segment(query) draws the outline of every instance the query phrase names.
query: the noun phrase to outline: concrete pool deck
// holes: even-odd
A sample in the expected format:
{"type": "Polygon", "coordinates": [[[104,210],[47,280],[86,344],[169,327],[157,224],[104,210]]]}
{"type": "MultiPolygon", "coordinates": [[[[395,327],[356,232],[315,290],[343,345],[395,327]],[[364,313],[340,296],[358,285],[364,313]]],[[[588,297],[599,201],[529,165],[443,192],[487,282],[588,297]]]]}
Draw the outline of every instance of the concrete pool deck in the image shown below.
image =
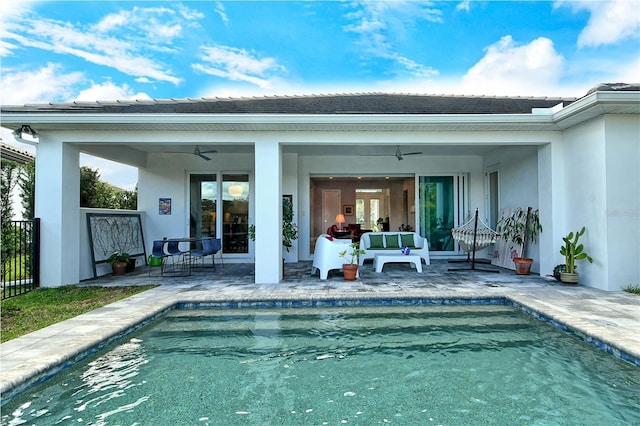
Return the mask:
{"type": "MultiPolygon", "coordinates": [[[[228,264],[213,270],[196,271],[189,277],[159,277],[155,267],[150,278],[146,267],[138,267],[135,272],[119,277],[106,276],[81,283],[81,285],[111,286],[157,284],[161,286],[5,343],[0,344],[0,390],[3,400],[48,377],[133,329],[138,325],[158,316],[178,303],[219,302],[236,301],[257,302],[261,301],[391,299],[471,299],[502,298],[568,327],[577,334],[595,339],[599,346],[605,346],[614,352],[621,351],[635,360],[636,365],[640,368],[640,296],[623,292],[607,292],[583,286],[564,285],[554,280],[536,275],[520,276],[509,270],[500,269],[500,273],[477,271],[449,271],[450,268],[468,268],[468,264],[451,264],[441,260],[433,260],[431,265],[423,267],[423,274],[405,264],[388,264],[382,273],[376,273],[372,263],[365,264],[357,281],[344,281],[339,271],[333,272],[325,282],[310,274],[310,261],[285,265],[285,277],[281,283],[254,285],[253,264],[228,264]]],[[[477,268],[498,269],[489,265],[478,265],[477,268]]]]}

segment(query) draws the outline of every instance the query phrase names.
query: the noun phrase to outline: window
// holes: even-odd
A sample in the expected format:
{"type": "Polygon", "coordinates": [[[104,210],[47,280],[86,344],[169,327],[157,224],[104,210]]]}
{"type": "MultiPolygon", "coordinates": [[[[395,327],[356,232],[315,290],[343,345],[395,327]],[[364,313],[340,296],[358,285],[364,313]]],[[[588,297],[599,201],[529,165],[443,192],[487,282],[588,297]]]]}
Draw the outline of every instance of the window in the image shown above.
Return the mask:
{"type": "Polygon", "coordinates": [[[212,174],[195,174],[190,176],[190,236],[195,238],[208,237],[216,237],[217,233],[217,205],[218,191],[216,175],[212,174]]]}
{"type": "Polygon", "coordinates": [[[377,231],[378,225],[378,221],[381,217],[382,205],[382,189],[356,189],[356,200],[355,211],[357,223],[361,224],[361,229],[370,229],[377,231]]]}

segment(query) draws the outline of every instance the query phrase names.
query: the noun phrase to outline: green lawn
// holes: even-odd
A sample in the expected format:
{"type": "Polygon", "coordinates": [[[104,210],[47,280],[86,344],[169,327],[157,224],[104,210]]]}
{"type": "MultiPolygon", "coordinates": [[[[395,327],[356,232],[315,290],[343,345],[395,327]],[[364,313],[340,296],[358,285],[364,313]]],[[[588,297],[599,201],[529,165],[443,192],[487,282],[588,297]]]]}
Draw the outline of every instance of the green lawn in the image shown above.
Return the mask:
{"type": "Polygon", "coordinates": [[[38,289],[24,295],[16,296],[2,301],[0,306],[1,322],[1,330],[0,341],[3,342],[95,309],[157,286],[152,284],[144,286],[110,287],[92,287],[66,286],[54,288],[38,289]]]}

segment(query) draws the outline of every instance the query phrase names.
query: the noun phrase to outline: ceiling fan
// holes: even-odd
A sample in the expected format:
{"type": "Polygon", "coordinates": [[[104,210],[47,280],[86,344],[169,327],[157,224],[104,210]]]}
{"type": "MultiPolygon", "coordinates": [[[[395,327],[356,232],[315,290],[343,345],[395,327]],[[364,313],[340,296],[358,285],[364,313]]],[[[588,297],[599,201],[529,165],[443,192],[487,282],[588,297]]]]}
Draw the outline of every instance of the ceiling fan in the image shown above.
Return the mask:
{"type": "Polygon", "coordinates": [[[201,158],[208,161],[212,159],[211,158],[203,154],[211,153],[215,153],[218,151],[216,150],[209,150],[201,151],[198,145],[196,145],[193,154],[200,157],[201,158]]]}
{"type": "Polygon", "coordinates": [[[423,153],[421,152],[414,152],[402,153],[399,146],[397,146],[396,150],[395,155],[398,160],[403,160],[403,156],[414,155],[419,155],[423,153]]]}
{"type": "MultiPolygon", "coordinates": [[[[403,160],[404,155],[405,156],[412,155],[419,155],[423,153],[421,152],[411,152],[403,153],[401,150],[399,145],[396,146],[395,157],[399,160],[403,160]]],[[[372,156],[389,156],[391,155],[385,154],[372,154],[372,156]]]]}

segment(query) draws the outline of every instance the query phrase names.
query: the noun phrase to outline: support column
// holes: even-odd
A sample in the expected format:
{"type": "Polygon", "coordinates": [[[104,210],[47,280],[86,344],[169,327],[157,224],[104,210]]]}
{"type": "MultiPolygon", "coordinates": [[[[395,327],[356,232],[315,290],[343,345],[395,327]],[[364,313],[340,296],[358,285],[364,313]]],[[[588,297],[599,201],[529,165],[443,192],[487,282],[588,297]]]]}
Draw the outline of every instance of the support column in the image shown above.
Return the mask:
{"type": "Polygon", "coordinates": [[[563,215],[562,190],[563,184],[562,165],[562,154],[559,140],[553,140],[551,143],[538,147],[538,203],[540,222],[543,227],[543,232],[538,235],[539,260],[540,258],[539,272],[541,276],[551,275],[555,266],[563,262],[559,253],[559,245],[561,241],[560,232],[563,215]]]}
{"type": "Polygon", "coordinates": [[[255,142],[255,221],[256,232],[255,245],[255,283],[260,284],[278,283],[282,278],[282,235],[281,176],[282,164],[280,148],[278,141],[264,138],[255,142]]]}
{"type": "Polygon", "coordinates": [[[80,189],[79,150],[50,136],[41,134],[37,150],[35,185],[35,216],[41,218],[41,287],[53,287],[79,283],[80,259],[79,253],[80,241],[80,213],[79,209],[80,189]]]}

